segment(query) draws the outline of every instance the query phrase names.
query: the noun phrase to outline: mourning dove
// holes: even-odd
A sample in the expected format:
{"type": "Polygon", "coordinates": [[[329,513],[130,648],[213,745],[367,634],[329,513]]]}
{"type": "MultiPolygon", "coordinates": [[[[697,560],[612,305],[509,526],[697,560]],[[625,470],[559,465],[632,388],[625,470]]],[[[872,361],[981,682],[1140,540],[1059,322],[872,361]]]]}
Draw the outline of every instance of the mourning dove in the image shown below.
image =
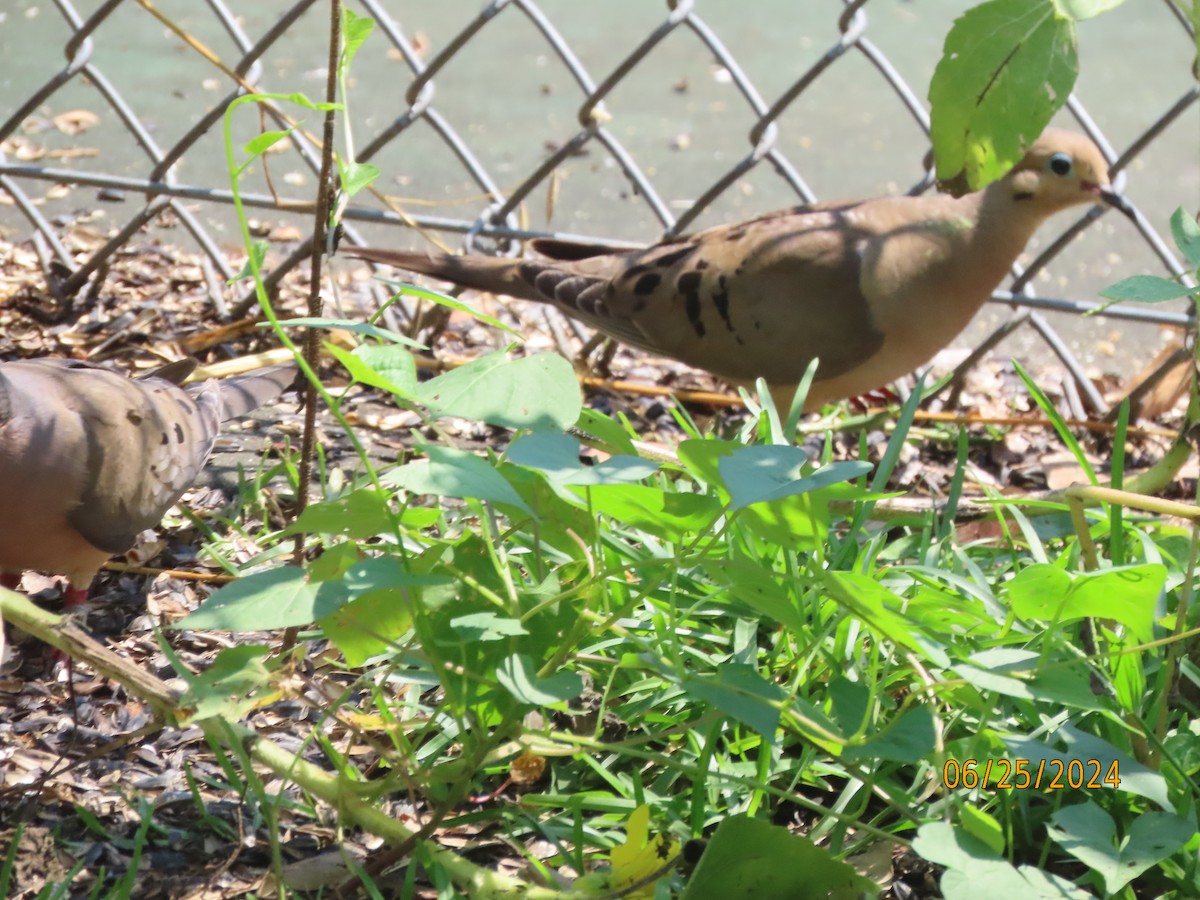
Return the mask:
{"type": "Polygon", "coordinates": [[[820,362],[805,405],[808,409],[884,386],[927,361],[963,329],[999,283],[1040,224],[1052,214],[1075,205],[1103,201],[1133,215],[1126,202],[1110,189],[1107,162],[1091,139],[1073,132],[1048,128],[1007,176],[979,191],[955,198],[947,195],[899,196],[798,207],[664,241],[642,250],[624,251],[554,239],[533,240],[532,248],[547,258],[521,259],[441,255],[357,247],[344,249],[346,254],[451,281],[459,285],[545,303],[625,343],[674,358],[738,384],[751,384],[760,376],[770,385],[777,407],[788,410],[795,388],[814,358],[820,362]]]}
{"type": "Polygon", "coordinates": [[[294,378],[294,368],[288,364],[222,382],[208,381],[185,389],[178,386],[196,366],[193,360],[174,362],[137,381],[89,363],[54,358],[0,363],[0,495],[4,508],[0,518],[0,585],[14,587],[25,569],[68,576],[67,605],[82,603],[94,574],[109,557],[129,549],[140,532],[158,524],[165,512],[195,480],[211,452],[221,421],[243,415],[286,388],[294,378]]]}

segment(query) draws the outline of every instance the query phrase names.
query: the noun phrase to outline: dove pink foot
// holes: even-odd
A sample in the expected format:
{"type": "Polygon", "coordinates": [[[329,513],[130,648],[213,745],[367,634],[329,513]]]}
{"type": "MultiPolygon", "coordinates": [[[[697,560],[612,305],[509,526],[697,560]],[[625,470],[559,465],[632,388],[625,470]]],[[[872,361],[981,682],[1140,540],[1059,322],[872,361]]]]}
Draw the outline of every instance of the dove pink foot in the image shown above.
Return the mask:
{"type": "Polygon", "coordinates": [[[865,413],[872,405],[880,405],[885,406],[898,403],[902,400],[899,395],[889,388],[878,388],[850,398],[848,402],[852,408],[859,412],[865,413]]]}

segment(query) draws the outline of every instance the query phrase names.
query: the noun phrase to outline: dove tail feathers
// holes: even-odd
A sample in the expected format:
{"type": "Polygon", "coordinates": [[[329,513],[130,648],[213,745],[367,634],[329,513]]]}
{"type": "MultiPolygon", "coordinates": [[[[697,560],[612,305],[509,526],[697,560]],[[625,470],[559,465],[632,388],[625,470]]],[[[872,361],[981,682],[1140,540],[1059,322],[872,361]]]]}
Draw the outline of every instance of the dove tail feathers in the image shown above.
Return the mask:
{"type": "Polygon", "coordinates": [[[519,270],[522,260],[502,257],[464,256],[446,254],[400,251],[363,247],[346,247],[341,250],[341,254],[373,262],[387,264],[397,268],[449,281],[464,287],[525,299],[545,301],[544,297],[520,276],[519,270]]]}
{"type": "MultiPolygon", "coordinates": [[[[295,380],[297,368],[294,364],[287,363],[264,368],[255,372],[226,379],[217,383],[220,401],[220,417],[222,421],[242,417],[287,390],[295,380]]],[[[214,383],[207,382],[196,387],[201,390],[214,383]]]]}

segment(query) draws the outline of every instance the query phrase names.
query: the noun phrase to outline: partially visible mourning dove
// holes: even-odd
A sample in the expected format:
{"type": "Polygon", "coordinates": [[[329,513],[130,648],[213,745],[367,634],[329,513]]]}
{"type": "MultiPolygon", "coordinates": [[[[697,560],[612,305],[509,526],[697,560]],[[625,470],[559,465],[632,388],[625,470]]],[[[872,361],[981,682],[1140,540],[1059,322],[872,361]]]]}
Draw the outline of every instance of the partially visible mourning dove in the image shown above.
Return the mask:
{"type": "Polygon", "coordinates": [[[642,250],[622,251],[552,239],[533,240],[532,248],[547,258],[518,259],[443,255],[352,247],[345,254],[441,278],[466,287],[544,302],[618,340],[678,360],[742,385],[764,377],[779,408],[789,409],[795,388],[814,358],[821,360],[805,406],[809,409],[884,386],[930,359],[963,329],[1001,281],[1038,226],[1050,215],[1074,205],[1104,201],[1132,216],[1131,208],[1110,189],[1107,162],[1091,139],[1074,132],[1048,129],[1005,177],[980,191],[957,198],[943,195],[900,196],[799,207],[665,241],[642,250]]]}
{"type": "Polygon", "coordinates": [[[196,366],[192,360],[173,363],[137,380],[88,363],[55,358],[0,363],[0,582],[13,587],[25,569],[68,576],[67,605],[82,603],[94,574],[109,557],[129,549],[140,532],[158,524],[165,512],[194,481],[207,460],[222,421],[244,415],[288,387],[295,375],[294,366],[284,365],[221,382],[209,381],[185,389],[178,386],[196,366]]]}

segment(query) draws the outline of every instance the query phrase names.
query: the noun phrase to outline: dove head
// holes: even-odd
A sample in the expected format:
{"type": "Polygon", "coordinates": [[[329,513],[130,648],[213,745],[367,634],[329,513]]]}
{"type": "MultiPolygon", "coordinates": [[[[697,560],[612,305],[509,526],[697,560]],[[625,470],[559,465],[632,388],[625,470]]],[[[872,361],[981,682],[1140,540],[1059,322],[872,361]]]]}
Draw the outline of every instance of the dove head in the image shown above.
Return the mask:
{"type": "Polygon", "coordinates": [[[1048,127],[1004,180],[1010,187],[1013,199],[1019,203],[1027,202],[1043,217],[1078,204],[1102,202],[1113,206],[1132,219],[1133,211],[1126,201],[1111,189],[1107,162],[1096,144],[1083,134],[1048,127]]]}

